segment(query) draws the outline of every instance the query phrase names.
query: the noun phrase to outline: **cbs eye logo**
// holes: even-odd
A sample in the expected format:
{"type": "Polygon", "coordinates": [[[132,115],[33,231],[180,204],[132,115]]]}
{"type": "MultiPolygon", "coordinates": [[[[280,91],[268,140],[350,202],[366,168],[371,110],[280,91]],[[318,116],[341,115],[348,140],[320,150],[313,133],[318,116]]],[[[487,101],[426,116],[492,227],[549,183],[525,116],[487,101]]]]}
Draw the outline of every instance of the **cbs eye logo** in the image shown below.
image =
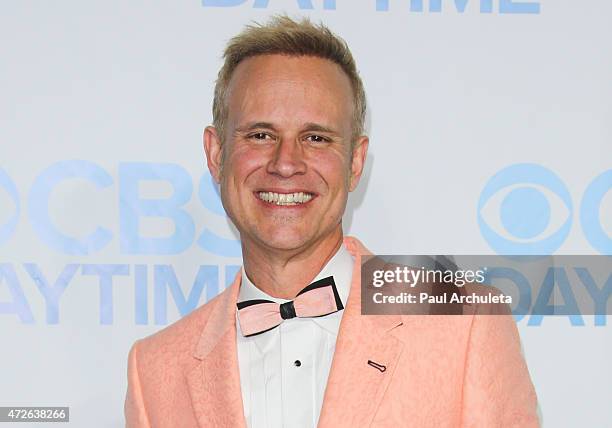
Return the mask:
{"type": "MultiPolygon", "coordinates": [[[[554,253],[564,242],[570,231],[574,215],[574,209],[568,188],[554,172],[540,165],[524,163],[512,165],[501,170],[488,180],[481,193],[478,204],[478,222],[482,236],[498,254],[515,255],[548,255],[554,253]]],[[[580,220],[585,239],[601,254],[612,254],[612,238],[604,229],[604,224],[611,225],[609,213],[606,217],[602,208],[607,194],[612,188],[612,170],[608,170],[596,177],[588,186],[583,195],[580,205],[580,220]]]]}

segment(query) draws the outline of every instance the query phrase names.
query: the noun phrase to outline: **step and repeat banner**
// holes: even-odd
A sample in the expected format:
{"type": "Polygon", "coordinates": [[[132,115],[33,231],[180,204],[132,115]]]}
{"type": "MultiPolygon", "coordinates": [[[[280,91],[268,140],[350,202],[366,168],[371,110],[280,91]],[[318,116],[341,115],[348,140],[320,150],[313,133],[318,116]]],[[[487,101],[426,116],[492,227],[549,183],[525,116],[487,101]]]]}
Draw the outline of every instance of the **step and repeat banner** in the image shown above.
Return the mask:
{"type": "MultiPolygon", "coordinates": [[[[612,3],[602,0],[307,0],[55,1],[23,1],[3,3],[0,25],[0,392],[0,406],[69,406],[71,427],[122,427],[128,351],[133,341],[157,331],[214,297],[232,280],[242,261],[236,231],[229,223],[206,165],[202,145],[202,130],[210,122],[213,88],[224,44],[247,24],[280,13],[321,21],[348,41],[356,59],[368,96],[369,157],[360,187],[350,196],[343,227],[377,254],[564,254],[608,256],[612,254],[612,3]]],[[[612,426],[612,329],[608,318],[574,313],[570,316],[522,315],[516,319],[545,427],[612,426]]],[[[612,280],[597,286],[611,293],[612,280]]]]}

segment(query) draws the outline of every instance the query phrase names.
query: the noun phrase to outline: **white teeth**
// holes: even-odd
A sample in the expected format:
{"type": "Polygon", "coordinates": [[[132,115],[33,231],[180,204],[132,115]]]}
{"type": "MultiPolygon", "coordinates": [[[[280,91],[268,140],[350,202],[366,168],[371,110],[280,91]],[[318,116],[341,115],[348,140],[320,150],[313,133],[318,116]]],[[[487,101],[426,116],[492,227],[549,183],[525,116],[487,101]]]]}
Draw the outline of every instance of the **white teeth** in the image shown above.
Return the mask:
{"type": "Polygon", "coordinates": [[[258,195],[261,200],[278,205],[294,205],[301,204],[307,202],[313,198],[313,194],[301,192],[285,194],[281,193],[267,192],[258,192],[258,195]]]}

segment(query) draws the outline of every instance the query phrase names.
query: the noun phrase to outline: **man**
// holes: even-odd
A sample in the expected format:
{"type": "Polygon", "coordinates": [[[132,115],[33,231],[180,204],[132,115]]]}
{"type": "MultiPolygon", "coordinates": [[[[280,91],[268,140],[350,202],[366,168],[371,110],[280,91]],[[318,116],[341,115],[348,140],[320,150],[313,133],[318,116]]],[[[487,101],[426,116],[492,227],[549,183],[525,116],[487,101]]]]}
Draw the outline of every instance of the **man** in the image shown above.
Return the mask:
{"type": "Polygon", "coordinates": [[[505,316],[361,316],[360,311],[360,256],[368,252],[357,239],[343,236],[342,217],[349,193],[355,189],[362,174],[369,141],[364,134],[365,94],[348,46],[324,27],[279,16],[266,25],[250,27],[229,42],[216,86],[213,106],[214,126],[205,128],[204,146],[210,171],[219,184],[224,208],[240,234],[244,265],[230,288],[180,321],[134,345],[129,356],[129,382],[125,408],[128,427],[378,427],[537,426],[535,394],[521,352],[514,320],[505,316]]]}

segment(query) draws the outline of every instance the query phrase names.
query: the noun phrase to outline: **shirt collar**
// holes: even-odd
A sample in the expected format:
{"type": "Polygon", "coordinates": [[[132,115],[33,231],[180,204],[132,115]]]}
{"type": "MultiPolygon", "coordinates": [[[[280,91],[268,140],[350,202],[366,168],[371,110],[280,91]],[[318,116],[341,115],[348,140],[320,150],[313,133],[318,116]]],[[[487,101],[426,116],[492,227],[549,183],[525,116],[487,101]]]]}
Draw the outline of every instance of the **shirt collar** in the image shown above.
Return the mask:
{"type": "MultiPolygon", "coordinates": [[[[354,261],[352,256],[342,244],[335,254],[322,269],[312,282],[331,276],[333,275],[337,290],[343,305],[345,308],[347,302],[351,284],[354,261]]],[[[241,280],[241,284],[237,301],[239,302],[247,300],[258,299],[263,299],[273,301],[280,304],[289,301],[284,299],[276,298],[269,295],[255,286],[248,277],[242,268],[241,280]]],[[[339,327],[342,311],[322,317],[310,318],[318,325],[332,333],[337,335],[339,327]]]]}

